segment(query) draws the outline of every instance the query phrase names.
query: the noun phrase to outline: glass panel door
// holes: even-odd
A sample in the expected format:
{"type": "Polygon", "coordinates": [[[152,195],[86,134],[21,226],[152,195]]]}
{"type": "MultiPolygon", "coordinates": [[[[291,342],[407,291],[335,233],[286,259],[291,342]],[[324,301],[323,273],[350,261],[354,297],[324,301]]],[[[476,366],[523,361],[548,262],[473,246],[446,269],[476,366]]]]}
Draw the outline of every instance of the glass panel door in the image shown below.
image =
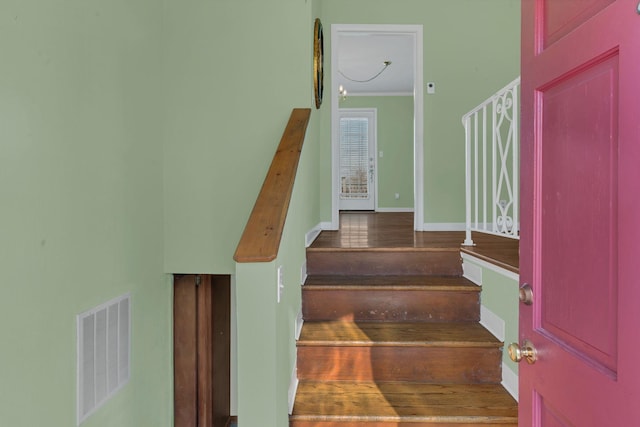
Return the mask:
{"type": "Polygon", "coordinates": [[[375,210],[375,183],[376,179],[375,154],[375,110],[364,110],[342,109],[340,113],[340,205],[340,210],[375,210]]]}

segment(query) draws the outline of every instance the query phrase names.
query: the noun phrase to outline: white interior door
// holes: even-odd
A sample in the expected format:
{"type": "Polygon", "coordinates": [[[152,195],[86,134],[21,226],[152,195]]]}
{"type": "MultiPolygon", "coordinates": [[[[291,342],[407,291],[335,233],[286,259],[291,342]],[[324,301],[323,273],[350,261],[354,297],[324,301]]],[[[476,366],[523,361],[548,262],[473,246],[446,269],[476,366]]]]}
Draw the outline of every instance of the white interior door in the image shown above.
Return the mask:
{"type": "Polygon", "coordinates": [[[339,180],[339,210],[375,210],[376,183],[377,179],[376,162],[376,109],[340,109],[339,116],[339,169],[340,173],[339,180]]]}

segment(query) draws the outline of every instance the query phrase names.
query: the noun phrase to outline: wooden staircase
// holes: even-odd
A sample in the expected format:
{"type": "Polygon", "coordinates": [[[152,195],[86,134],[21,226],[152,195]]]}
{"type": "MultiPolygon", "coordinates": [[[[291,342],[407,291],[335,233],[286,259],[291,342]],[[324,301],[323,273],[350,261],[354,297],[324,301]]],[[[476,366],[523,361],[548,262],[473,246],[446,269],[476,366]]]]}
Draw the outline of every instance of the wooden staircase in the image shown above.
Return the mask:
{"type": "Polygon", "coordinates": [[[290,417],[290,427],[410,427],[517,426],[517,404],[501,385],[501,361],[503,344],[479,324],[480,288],[462,277],[459,247],[444,247],[344,248],[312,247],[307,249],[307,271],[309,275],[302,292],[304,325],[297,345],[299,383],[293,413],[290,417]]]}

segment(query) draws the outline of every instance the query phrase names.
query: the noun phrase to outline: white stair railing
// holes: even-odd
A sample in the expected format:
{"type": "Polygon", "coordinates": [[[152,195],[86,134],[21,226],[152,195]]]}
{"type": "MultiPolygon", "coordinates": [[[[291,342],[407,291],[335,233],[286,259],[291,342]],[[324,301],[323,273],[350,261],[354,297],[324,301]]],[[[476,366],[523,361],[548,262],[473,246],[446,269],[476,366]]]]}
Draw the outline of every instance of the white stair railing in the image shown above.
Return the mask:
{"type": "Polygon", "coordinates": [[[474,245],[471,232],[476,231],[519,239],[519,124],[519,97],[520,77],[513,81],[463,116],[462,121],[465,129],[466,177],[466,233],[464,245],[474,245]]]}

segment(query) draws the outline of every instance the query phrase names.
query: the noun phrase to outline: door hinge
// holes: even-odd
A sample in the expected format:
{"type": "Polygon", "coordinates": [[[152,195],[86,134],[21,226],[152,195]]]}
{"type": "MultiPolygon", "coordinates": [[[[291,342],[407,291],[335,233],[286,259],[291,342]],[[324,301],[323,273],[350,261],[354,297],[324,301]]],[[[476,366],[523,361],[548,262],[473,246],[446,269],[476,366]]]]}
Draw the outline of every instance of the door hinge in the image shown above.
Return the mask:
{"type": "Polygon", "coordinates": [[[200,275],[196,275],[195,278],[195,285],[198,286],[201,284],[201,277],[200,275]]]}

